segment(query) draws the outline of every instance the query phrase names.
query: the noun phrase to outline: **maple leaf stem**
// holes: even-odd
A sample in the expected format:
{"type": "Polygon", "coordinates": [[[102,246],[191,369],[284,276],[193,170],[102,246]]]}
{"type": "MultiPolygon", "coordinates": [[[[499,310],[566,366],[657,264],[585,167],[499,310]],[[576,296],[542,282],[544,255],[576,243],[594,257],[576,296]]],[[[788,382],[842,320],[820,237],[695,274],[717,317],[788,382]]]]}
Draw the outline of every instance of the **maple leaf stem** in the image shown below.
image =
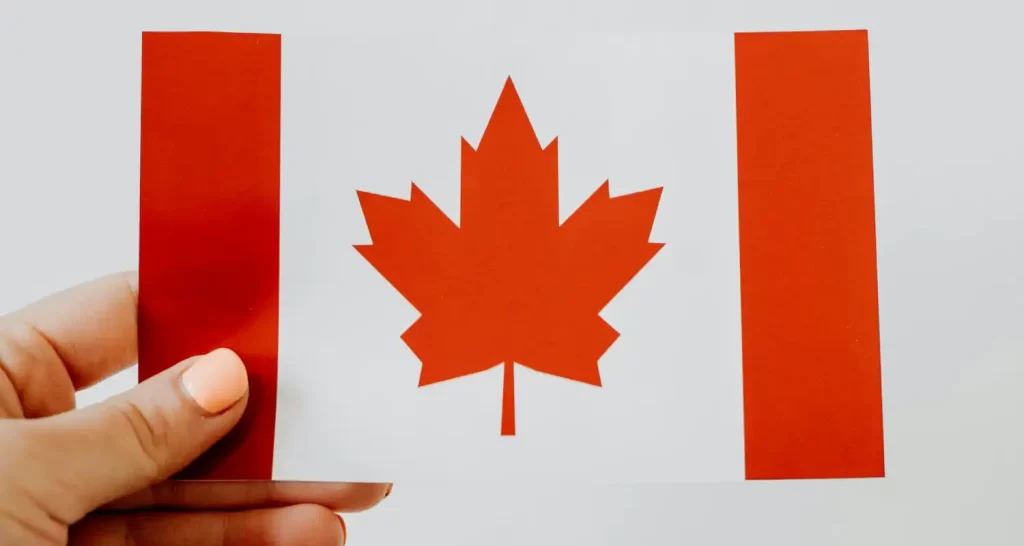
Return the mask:
{"type": "Polygon", "coordinates": [[[515,422],[515,405],[514,382],[514,361],[508,360],[504,362],[502,406],[501,423],[501,436],[514,436],[516,427],[515,422]]]}

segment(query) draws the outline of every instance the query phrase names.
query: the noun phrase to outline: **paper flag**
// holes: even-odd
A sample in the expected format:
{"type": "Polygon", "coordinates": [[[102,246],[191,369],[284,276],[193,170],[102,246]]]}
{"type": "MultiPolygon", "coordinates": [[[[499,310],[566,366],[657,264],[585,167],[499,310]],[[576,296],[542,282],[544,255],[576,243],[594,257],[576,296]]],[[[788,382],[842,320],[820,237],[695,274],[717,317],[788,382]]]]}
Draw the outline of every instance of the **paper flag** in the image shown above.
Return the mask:
{"type": "Polygon", "coordinates": [[[140,380],[190,356],[224,345],[237,351],[249,367],[253,392],[241,426],[181,476],[186,478],[341,481],[528,479],[610,482],[882,477],[884,463],[868,48],[865,30],[779,33],[576,34],[514,37],[449,34],[414,36],[144,32],[141,123],[140,380]]]}

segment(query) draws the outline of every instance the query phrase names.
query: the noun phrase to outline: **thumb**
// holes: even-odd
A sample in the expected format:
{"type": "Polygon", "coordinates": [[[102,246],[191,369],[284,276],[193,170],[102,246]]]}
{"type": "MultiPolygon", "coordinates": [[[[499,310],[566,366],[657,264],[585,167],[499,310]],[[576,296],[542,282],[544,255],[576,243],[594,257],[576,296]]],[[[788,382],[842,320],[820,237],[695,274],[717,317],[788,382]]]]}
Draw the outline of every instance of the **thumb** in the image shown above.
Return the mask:
{"type": "Polygon", "coordinates": [[[168,478],[189,464],[228,432],[241,418],[248,396],[248,381],[244,364],[235,353],[227,349],[218,349],[206,355],[189,359],[145,381],[130,391],[97,405],[36,421],[37,431],[49,454],[46,472],[55,488],[51,508],[66,521],[76,521],[91,511],[116,499],[168,478]]]}

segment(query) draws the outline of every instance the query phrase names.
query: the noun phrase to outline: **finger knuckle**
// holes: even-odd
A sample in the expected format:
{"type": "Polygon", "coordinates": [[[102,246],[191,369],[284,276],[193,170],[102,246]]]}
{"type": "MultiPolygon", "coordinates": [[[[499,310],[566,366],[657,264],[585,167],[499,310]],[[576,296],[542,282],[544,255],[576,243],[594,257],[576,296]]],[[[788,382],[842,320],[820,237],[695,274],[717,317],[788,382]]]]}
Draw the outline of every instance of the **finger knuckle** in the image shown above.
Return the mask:
{"type": "Polygon", "coordinates": [[[71,409],[75,407],[74,389],[62,360],[46,336],[36,328],[26,322],[7,317],[0,317],[0,416],[15,417],[38,417],[71,409]]]}
{"type": "Polygon", "coordinates": [[[26,385],[30,383],[28,375],[39,367],[36,363],[37,358],[32,349],[36,342],[33,330],[19,322],[0,318],[0,381],[5,384],[0,392],[0,410],[9,416],[18,417],[24,416],[23,404],[27,394],[26,385]],[[14,401],[6,398],[13,393],[14,401]]]}
{"type": "Polygon", "coordinates": [[[149,480],[154,481],[164,478],[165,470],[168,466],[170,441],[168,431],[168,419],[160,412],[146,412],[137,404],[129,399],[115,406],[118,415],[125,424],[131,441],[131,447],[136,456],[132,458],[141,466],[140,470],[149,480]]]}
{"type": "Polygon", "coordinates": [[[23,412],[21,401],[22,396],[18,387],[21,382],[20,377],[14,372],[25,367],[24,362],[28,356],[24,344],[21,340],[21,332],[6,321],[0,318],[0,415],[11,417],[23,417],[23,412]]]}

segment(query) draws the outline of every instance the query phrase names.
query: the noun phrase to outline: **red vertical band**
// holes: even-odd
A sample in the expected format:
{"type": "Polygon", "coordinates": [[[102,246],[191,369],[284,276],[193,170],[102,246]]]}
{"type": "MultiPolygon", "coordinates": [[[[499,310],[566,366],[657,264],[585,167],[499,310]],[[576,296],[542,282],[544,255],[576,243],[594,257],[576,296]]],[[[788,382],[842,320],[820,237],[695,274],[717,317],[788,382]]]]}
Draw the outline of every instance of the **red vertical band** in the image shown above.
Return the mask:
{"type": "Polygon", "coordinates": [[[738,165],[746,473],[747,479],[883,477],[884,467],[868,46],[866,31],[736,34],[735,41],[738,165]]]}
{"type": "Polygon", "coordinates": [[[178,477],[193,479],[271,479],[277,388],[279,242],[280,36],[218,33],[143,33],[142,44],[139,329],[139,377],[141,381],[187,358],[225,345],[237,352],[248,366],[251,396],[242,422],[227,438],[178,477]]]}

